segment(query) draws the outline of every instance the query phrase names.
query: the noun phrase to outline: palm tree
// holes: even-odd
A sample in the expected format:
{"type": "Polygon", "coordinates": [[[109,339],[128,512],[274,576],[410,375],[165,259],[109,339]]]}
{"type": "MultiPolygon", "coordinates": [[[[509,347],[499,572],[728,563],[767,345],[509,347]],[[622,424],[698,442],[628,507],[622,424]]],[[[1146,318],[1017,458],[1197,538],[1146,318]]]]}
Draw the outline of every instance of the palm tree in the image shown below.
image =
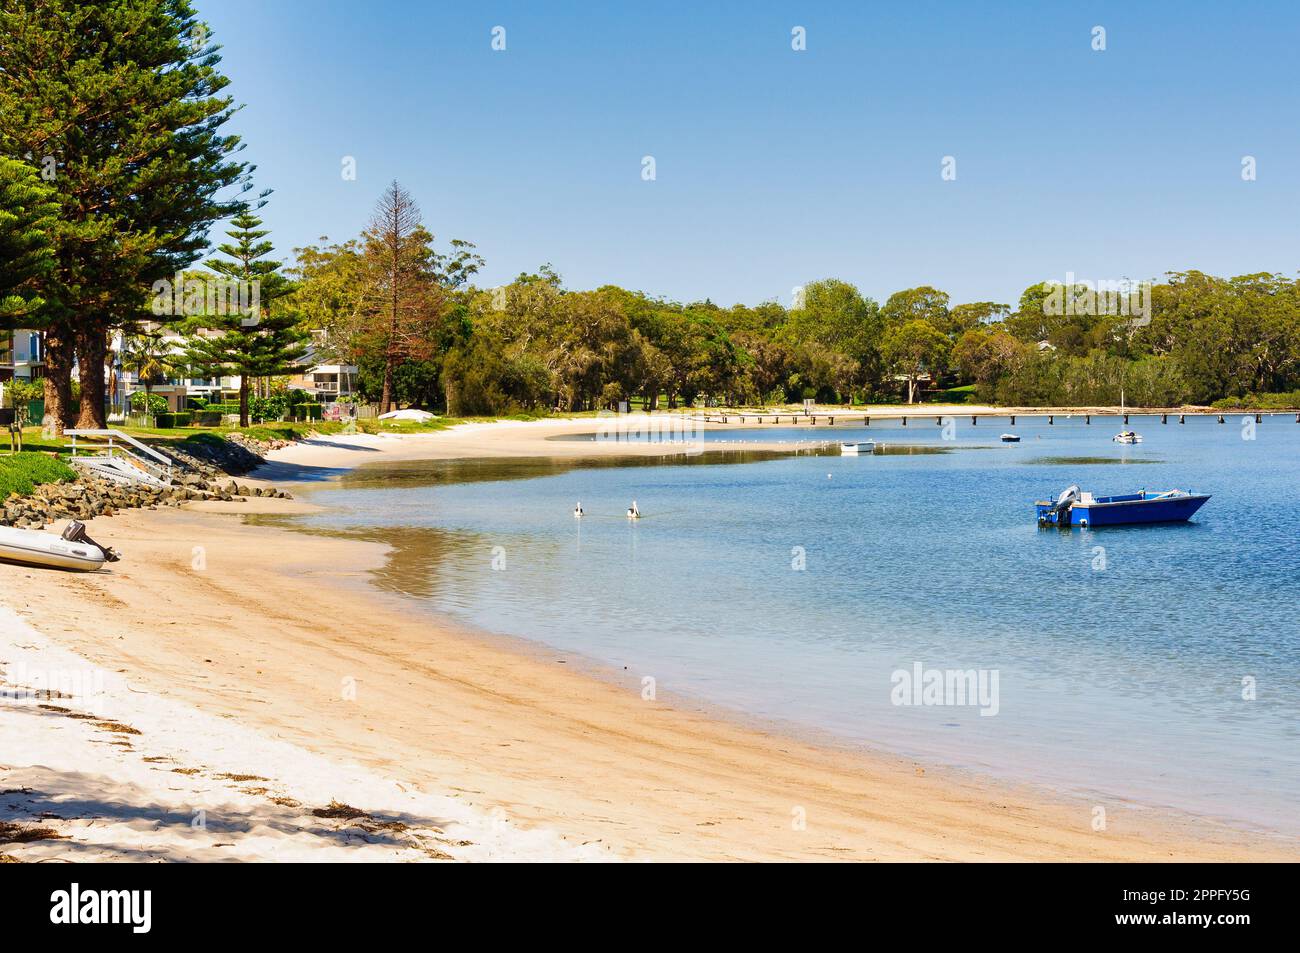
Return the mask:
{"type": "Polygon", "coordinates": [[[121,353],[122,368],[135,372],[146,393],[145,414],[149,413],[151,385],[168,377],[174,370],[171,348],[164,340],[160,329],[149,329],[137,334],[124,338],[121,353]]]}

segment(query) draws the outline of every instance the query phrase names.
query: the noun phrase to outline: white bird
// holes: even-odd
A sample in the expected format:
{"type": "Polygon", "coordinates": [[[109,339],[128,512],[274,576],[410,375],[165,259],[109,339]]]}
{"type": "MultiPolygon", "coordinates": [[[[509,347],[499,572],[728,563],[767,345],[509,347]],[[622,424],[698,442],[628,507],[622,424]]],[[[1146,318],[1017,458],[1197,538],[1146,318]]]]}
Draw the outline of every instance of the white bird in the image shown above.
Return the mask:
{"type": "Polygon", "coordinates": [[[641,514],[640,515],[637,503],[634,499],[627,511],[627,519],[639,519],[641,514]]]}
{"type": "Polygon", "coordinates": [[[573,514],[575,518],[580,518],[584,516],[584,511],[579,500],[575,508],[573,514]]]}

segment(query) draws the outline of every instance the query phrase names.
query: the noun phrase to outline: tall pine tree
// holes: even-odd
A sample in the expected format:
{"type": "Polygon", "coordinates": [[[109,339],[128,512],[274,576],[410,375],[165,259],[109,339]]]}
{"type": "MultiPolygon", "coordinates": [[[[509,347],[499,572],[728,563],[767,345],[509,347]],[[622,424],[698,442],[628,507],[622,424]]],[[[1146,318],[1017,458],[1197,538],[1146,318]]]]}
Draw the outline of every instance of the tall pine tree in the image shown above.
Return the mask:
{"type": "Polygon", "coordinates": [[[274,250],[261,221],[251,210],[246,209],[231,220],[230,241],[219,246],[219,252],[228,259],[211,259],[206,266],[226,281],[239,283],[246,289],[255,287],[259,311],[251,316],[228,308],[225,313],[208,314],[196,320],[199,328],[187,338],[186,361],[205,376],[240,376],[240,426],[248,427],[250,384],[257,379],[290,374],[295,368],[295,363],[304,356],[309,336],[298,329],[296,314],[274,308],[274,302],[292,292],[295,285],[280,273],[283,263],[265,258],[274,250]]]}
{"type": "Polygon", "coordinates": [[[39,284],[45,315],[47,409],[57,427],[72,418],[70,374],[75,357],[82,383],[77,424],[102,428],[105,414],[105,367],[109,334],[152,318],[146,306],[153,284],[192,263],[206,246],[206,229],[237,210],[236,196],[224,199],[228,187],[242,185],[248,168],[230,157],[240,147],[238,138],[219,132],[233,111],[231,98],[219,94],[229,81],[216,69],[220,59],[206,26],[198,21],[189,0],[117,0],[89,4],[78,0],[4,0],[0,18],[0,155],[25,156],[54,171],[59,210],[52,236],[56,266],[39,284]]]}

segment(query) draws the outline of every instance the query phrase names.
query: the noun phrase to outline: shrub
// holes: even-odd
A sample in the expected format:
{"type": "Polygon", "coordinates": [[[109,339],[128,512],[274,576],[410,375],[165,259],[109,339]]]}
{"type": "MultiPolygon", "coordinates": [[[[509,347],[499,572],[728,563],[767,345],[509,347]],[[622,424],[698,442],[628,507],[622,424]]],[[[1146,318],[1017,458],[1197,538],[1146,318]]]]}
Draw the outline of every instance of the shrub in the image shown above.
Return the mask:
{"type": "Polygon", "coordinates": [[[282,394],[266,397],[249,397],[249,414],[251,419],[259,421],[278,420],[285,415],[287,407],[286,397],[282,394]]]}
{"type": "Polygon", "coordinates": [[[160,429],[168,429],[176,427],[182,427],[191,425],[193,415],[189,412],[164,412],[155,415],[155,426],[160,429]]]}
{"type": "Polygon", "coordinates": [[[167,411],[167,402],[165,398],[159,395],[147,394],[143,391],[137,391],[131,395],[130,401],[132,410],[141,413],[146,413],[154,415],[162,414],[167,411]]]}
{"type": "Polygon", "coordinates": [[[314,403],[300,403],[291,406],[290,411],[290,415],[293,419],[316,420],[322,419],[322,408],[320,404],[314,403]]]}
{"type": "Polygon", "coordinates": [[[42,381],[38,380],[33,381],[21,379],[14,379],[6,384],[6,395],[9,399],[12,406],[16,407],[34,401],[44,399],[44,385],[42,381]]]}
{"type": "Polygon", "coordinates": [[[30,494],[36,485],[57,482],[67,482],[76,478],[76,472],[60,459],[41,452],[22,452],[0,458],[0,499],[6,498],[12,493],[23,495],[30,494]]]}

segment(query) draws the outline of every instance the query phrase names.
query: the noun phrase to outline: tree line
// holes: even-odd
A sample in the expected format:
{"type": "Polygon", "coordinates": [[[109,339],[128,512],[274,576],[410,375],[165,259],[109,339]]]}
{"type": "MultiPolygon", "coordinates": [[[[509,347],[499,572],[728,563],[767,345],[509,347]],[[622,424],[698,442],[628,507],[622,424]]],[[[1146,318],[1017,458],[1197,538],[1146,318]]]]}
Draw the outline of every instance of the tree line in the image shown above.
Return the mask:
{"type": "MultiPolygon", "coordinates": [[[[708,300],[684,304],[610,285],[591,290],[569,290],[549,264],[497,288],[478,288],[470,281],[483,262],[468,242],[453,242],[454,255],[440,256],[422,225],[412,233],[410,255],[423,264],[412,272],[418,292],[407,301],[393,283],[382,284],[392,319],[377,327],[364,300],[375,283],[358,278],[377,247],[373,227],[361,240],[299,249],[297,307],[314,327],[327,327],[339,358],[358,363],[362,395],[386,403],[393,399],[458,415],[613,408],[626,401],[650,409],[690,406],[703,399],[731,405],[786,404],[810,398],[822,403],[910,402],[931,396],[1030,406],[1119,404],[1173,406],[1300,389],[1300,282],[1281,275],[1259,274],[1223,279],[1193,271],[1173,273],[1137,292],[1106,300],[1086,284],[1036,283],[1025,290],[1016,306],[990,301],[952,303],[948,294],[929,285],[898,291],[879,304],[846,281],[828,278],[804,285],[791,308],[777,302],[723,307],[708,300]]],[[[394,183],[385,202],[405,193],[394,183]]]]}

